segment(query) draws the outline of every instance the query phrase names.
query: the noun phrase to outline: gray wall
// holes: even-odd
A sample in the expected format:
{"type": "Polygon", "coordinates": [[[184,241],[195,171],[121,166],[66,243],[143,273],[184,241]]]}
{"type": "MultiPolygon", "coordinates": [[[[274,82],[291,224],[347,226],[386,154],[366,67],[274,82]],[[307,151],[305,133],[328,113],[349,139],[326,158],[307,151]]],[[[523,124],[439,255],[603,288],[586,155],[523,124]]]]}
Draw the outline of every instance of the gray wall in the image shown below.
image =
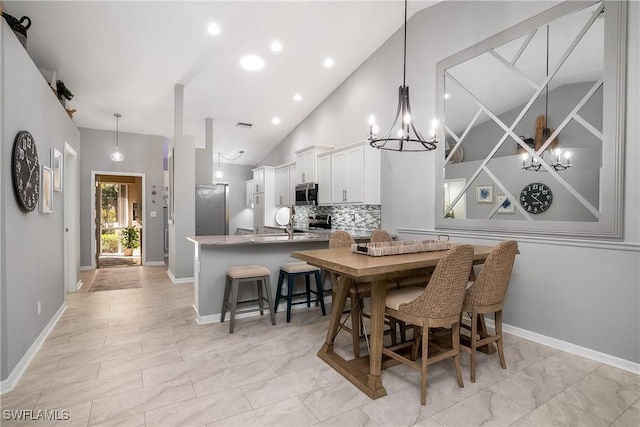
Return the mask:
{"type": "MultiPolygon", "coordinates": [[[[514,326],[638,363],[640,359],[639,325],[640,321],[639,293],[640,261],[638,257],[640,196],[640,180],[638,164],[640,157],[640,137],[638,129],[640,82],[638,69],[640,2],[629,2],[628,26],[626,151],[625,155],[624,242],[617,244],[602,244],[598,242],[534,241],[518,236],[520,250],[505,307],[504,322],[514,326]],[[617,317],[611,313],[624,313],[617,317]]],[[[441,2],[417,14],[408,23],[407,83],[411,88],[411,100],[418,127],[426,132],[435,113],[436,63],[482,40],[552,7],[557,2],[456,2],[441,2]]],[[[261,164],[278,164],[294,160],[293,151],[311,144],[341,146],[367,137],[367,116],[373,113],[379,119],[381,130],[389,126],[397,105],[397,88],[402,80],[402,39],[399,31],[370,57],[263,160],[261,164]]],[[[443,155],[440,148],[436,153],[407,154],[382,152],[382,227],[388,229],[416,229],[434,233],[435,193],[435,155],[443,155]]],[[[486,239],[471,240],[477,243],[493,244],[502,237],[486,233],[486,239]]],[[[420,234],[404,234],[399,237],[406,239],[420,238],[420,234]]]]}
{"type": "MultiPolygon", "coordinates": [[[[94,202],[91,198],[91,172],[145,173],[145,186],[146,206],[141,207],[145,213],[143,226],[144,240],[146,247],[146,262],[164,262],[164,235],[162,190],[164,182],[163,175],[163,149],[164,137],[129,133],[119,131],[119,146],[126,159],[121,162],[114,162],[110,160],[110,154],[114,151],[116,136],[115,131],[80,128],[82,151],[80,158],[80,186],[81,266],[92,266],[91,249],[94,239],[91,218],[94,202]],[[157,217],[150,217],[150,211],[156,211],[157,217]],[[154,185],[157,193],[155,197],[151,194],[154,185]]],[[[122,117],[120,121],[120,129],[126,126],[126,118],[122,117]]]]}
{"type": "Polygon", "coordinates": [[[36,210],[25,214],[19,209],[13,193],[10,162],[13,142],[17,132],[28,129],[36,141],[40,162],[50,167],[50,149],[55,148],[63,154],[65,141],[80,154],[80,134],[32,61],[7,25],[1,20],[1,50],[0,63],[2,67],[0,119],[1,125],[1,200],[0,211],[2,243],[0,269],[2,303],[1,307],[0,376],[3,381],[7,378],[65,301],[63,262],[64,223],[63,218],[63,192],[53,192],[53,214],[41,214],[36,210]],[[42,302],[42,314],[37,314],[37,301],[42,302]]]}

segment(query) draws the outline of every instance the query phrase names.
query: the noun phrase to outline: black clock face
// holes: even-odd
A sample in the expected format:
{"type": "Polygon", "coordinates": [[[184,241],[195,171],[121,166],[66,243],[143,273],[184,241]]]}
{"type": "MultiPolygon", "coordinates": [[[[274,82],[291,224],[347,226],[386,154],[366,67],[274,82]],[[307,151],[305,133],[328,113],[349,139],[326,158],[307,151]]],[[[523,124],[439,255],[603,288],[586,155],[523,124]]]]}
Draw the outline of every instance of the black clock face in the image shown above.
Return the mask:
{"type": "Polygon", "coordinates": [[[534,214],[538,214],[546,211],[552,205],[553,196],[549,187],[541,183],[534,183],[526,186],[522,191],[520,195],[520,205],[528,212],[534,214]]]}
{"type": "Polygon", "coordinates": [[[36,144],[31,134],[26,131],[22,131],[17,134],[14,142],[12,154],[12,176],[14,191],[20,208],[25,212],[32,211],[37,206],[39,193],[40,181],[40,168],[37,151],[36,144]]]}

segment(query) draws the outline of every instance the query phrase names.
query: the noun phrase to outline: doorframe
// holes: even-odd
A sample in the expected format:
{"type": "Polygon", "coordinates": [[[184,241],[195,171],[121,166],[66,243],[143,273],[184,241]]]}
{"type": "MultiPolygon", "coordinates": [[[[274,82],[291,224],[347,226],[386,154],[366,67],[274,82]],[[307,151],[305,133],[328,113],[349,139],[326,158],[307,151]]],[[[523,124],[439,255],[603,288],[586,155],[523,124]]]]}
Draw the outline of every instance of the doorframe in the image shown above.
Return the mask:
{"type": "Polygon", "coordinates": [[[63,206],[64,246],[63,253],[64,261],[63,272],[65,293],[77,291],[82,284],[79,276],[80,254],[79,248],[80,244],[80,235],[79,186],[78,173],[79,169],[78,154],[65,140],[64,146],[63,161],[63,206]]]}
{"type": "Polygon", "coordinates": [[[95,239],[96,227],[96,212],[94,206],[95,206],[96,188],[95,190],[96,175],[130,176],[141,177],[142,181],[142,203],[141,216],[143,219],[142,246],[142,252],[141,265],[146,265],[146,251],[147,247],[146,243],[147,239],[146,212],[147,207],[146,202],[146,174],[139,172],[125,172],[103,171],[97,171],[91,170],[91,201],[93,205],[91,211],[91,234],[93,241],[91,247],[91,265],[92,269],[96,269],[96,255],[97,243],[95,239]]]}

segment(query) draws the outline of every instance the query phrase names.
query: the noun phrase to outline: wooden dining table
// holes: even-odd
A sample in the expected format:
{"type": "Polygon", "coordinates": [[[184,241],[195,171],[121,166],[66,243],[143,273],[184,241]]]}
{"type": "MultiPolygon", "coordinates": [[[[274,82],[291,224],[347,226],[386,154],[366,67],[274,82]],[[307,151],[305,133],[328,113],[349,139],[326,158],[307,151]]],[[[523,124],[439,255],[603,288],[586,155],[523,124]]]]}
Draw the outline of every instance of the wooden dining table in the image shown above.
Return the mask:
{"type": "MultiPolygon", "coordinates": [[[[388,282],[408,277],[429,275],[447,251],[436,251],[376,257],[352,252],[350,248],[336,248],[292,252],[291,256],[309,264],[339,275],[338,283],[334,285],[334,298],[326,340],[319,352],[318,356],[373,400],[387,394],[381,380],[381,371],[387,362],[383,363],[382,349],[383,345],[385,302],[388,282]],[[371,300],[370,353],[366,356],[347,360],[334,351],[334,341],[341,326],[341,319],[352,281],[370,284],[371,300]]],[[[483,264],[493,248],[489,246],[474,246],[474,264],[483,264]]],[[[396,363],[389,361],[388,366],[396,363]]]]}

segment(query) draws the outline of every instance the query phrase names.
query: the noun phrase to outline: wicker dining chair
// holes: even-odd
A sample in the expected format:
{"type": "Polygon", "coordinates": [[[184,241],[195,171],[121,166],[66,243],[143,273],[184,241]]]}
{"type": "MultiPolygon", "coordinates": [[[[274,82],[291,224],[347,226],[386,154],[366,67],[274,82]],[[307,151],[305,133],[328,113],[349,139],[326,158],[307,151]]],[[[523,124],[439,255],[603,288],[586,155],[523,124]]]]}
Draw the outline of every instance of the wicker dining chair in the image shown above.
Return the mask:
{"type": "Polygon", "coordinates": [[[460,324],[464,327],[471,330],[471,334],[469,346],[462,342],[461,349],[470,354],[470,377],[473,384],[476,380],[476,349],[481,346],[496,342],[500,361],[502,369],[506,369],[503,347],[502,326],[502,313],[503,303],[508,287],[516,254],[518,253],[517,241],[509,240],[500,243],[494,248],[487,258],[477,278],[466,291],[463,307],[463,311],[471,314],[471,323],[470,327],[460,324]],[[486,331],[478,329],[479,316],[495,312],[495,335],[491,335],[486,331]]]}
{"type": "MultiPolygon", "coordinates": [[[[350,287],[349,297],[351,309],[351,327],[343,325],[343,329],[351,333],[353,340],[354,357],[359,357],[359,350],[360,324],[361,320],[360,315],[361,311],[360,296],[357,291],[357,287],[352,279],[348,279],[340,276],[336,273],[331,272],[330,277],[332,284],[332,289],[336,290],[338,286],[342,285],[350,287]],[[346,281],[341,284],[340,281],[346,281]]],[[[356,243],[349,232],[338,230],[330,233],[329,244],[329,248],[351,247],[351,245],[356,243]]]]}
{"type": "Polygon", "coordinates": [[[386,230],[380,229],[376,229],[371,233],[370,240],[371,243],[385,242],[389,242],[393,241],[393,240],[391,236],[386,230]]]}
{"type": "Polygon", "coordinates": [[[427,385],[427,366],[448,358],[453,358],[459,387],[464,387],[461,371],[459,354],[460,348],[460,322],[465,291],[472,266],[474,253],[472,245],[456,245],[439,261],[426,288],[406,288],[394,290],[388,293],[385,304],[385,312],[389,317],[421,328],[412,341],[398,344],[382,349],[383,354],[421,372],[421,404],[426,405],[427,385]],[[440,352],[429,356],[429,344],[430,328],[442,328],[451,327],[452,348],[443,348],[438,344],[433,344],[434,348],[440,352]],[[403,356],[395,351],[408,347],[412,348],[412,360],[403,356]],[[418,349],[422,343],[422,355],[420,363],[414,362],[418,357],[418,349]]]}

